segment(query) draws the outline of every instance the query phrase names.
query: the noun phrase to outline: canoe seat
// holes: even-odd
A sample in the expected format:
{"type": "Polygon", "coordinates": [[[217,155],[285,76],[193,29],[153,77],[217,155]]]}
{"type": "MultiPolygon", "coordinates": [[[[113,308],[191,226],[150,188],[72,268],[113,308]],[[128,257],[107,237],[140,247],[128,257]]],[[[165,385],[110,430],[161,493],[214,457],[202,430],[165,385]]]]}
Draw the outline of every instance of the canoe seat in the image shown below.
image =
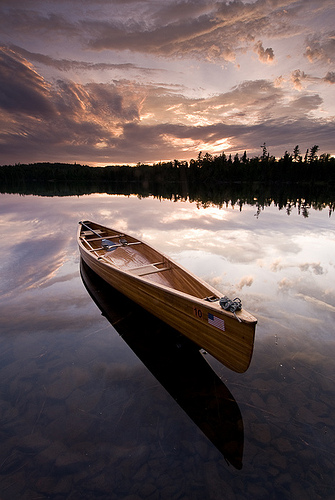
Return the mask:
{"type": "Polygon", "coordinates": [[[169,267],[157,267],[155,266],[166,264],[163,262],[159,262],[157,263],[149,264],[129,269],[130,270],[128,271],[137,276],[142,276],[162,271],[168,270],[171,268],[169,267]]]}

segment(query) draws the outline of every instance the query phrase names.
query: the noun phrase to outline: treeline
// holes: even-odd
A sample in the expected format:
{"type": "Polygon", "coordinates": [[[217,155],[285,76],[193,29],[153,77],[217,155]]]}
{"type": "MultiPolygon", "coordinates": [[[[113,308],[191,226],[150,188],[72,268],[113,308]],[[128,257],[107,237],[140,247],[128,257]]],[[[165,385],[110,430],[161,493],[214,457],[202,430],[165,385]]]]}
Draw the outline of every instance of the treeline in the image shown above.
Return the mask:
{"type": "Polygon", "coordinates": [[[263,152],[261,156],[248,158],[245,152],[241,157],[237,154],[233,157],[224,153],[214,156],[208,153],[204,154],[199,153],[197,159],[193,159],[189,162],[176,160],[149,165],[140,163],[134,168],[128,165],[118,166],[92,167],[85,165],[57,163],[44,163],[8,165],[0,167],[0,180],[1,186],[18,186],[22,183],[72,181],[81,182],[109,183],[122,182],[149,183],[153,186],[162,184],[166,182],[186,182],[191,185],[205,182],[209,185],[215,186],[222,184],[238,182],[261,182],[267,184],[284,182],[289,183],[324,183],[335,182],[335,158],[326,153],[317,157],[318,146],[314,146],[302,156],[297,145],[292,154],[285,152],[284,156],[279,159],[269,155],[265,143],[262,147],[263,152]]]}
{"type": "Polygon", "coordinates": [[[5,193],[34,194],[48,196],[58,196],[81,195],[96,192],[115,194],[162,197],[168,199],[187,199],[206,205],[212,203],[219,206],[229,202],[241,206],[245,203],[262,207],[274,203],[280,208],[284,208],[289,212],[291,206],[322,208],[328,206],[333,212],[335,200],[335,158],[327,154],[317,155],[318,146],[314,146],[302,156],[297,145],[292,154],[287,152],[279,159],[270,156],[264,143],[262,147],[262,155],[258,157],[248,158],[246,154],[233,156],[222,154],[217,156],[199,153],[197,157],[189,162],[176,160],[149,165],[140,163],[135,167],[127,165],[119,166],[94,167],[76,164],[52,163],[21,164],[0,166],[0,192],[5,193]]]}
{"type": "Polygon", "coordinates": [[[204,181],[209,182],[213,179],[214,183],[221,182],[261,182],[265,184],[278,183],[324,183],[335,182],[335,158],[327,154],[317,155],[319,148],[316,144],[302,156],[298,146],[294,147],[294,152],[291,154],[286,151],[282,158],[277,159],[269,154],[265,142],[262,147],[262,155],[249,159],[245,153],[240,158],[237,153],[232,159],[232,156],[227,157],[224,153],[218,156],[213,156],[207,153],[203,155],[199,153],[197,160],[191,160],[190,165],[191,177],[198,181],[204,181]]]}

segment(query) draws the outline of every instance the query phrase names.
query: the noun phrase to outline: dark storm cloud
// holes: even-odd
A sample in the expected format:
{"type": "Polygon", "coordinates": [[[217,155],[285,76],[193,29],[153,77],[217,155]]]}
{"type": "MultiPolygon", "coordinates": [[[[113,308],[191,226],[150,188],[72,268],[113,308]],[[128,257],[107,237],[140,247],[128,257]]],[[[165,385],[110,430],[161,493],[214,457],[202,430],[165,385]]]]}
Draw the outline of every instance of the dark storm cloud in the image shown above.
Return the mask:
{"type": "Polygon", "coordinates": [[[89,83],[85,85],[81,85],[66,81],[58,80],[53,97],[58,110],[75,120],[79,122],[92,119],[96,123],[102,123],[111,119],[115,119],[123,121],[135,120],[139,119],[139,115],[136,96],[134,98],[131,94],[131,90],[127,89],[126,84],[122,89],[118,89],[117,85],[109,84],[89,83]]]}
{"type": "Polygon", "coordinates": [[[17,9],[9,5],[7,9],[1,4],[0,28],[3,35],[6,34],[17,33],[20,37],[26,34],[29,36],[32,34],[45,37],[45,40],[55,39],[55,36],[72,37],[80,35],[80,30],[75,23],[67,19],[61,14],[51,12],[45,13],[33,10],[31,10],[33,6],[27,2],[24,7],[22,1],[17,9]]]}
{"type": "Polygon", "coordinates": [[[276,148],[272,154],[282,154],[292,139],[297,143],[303,144],[317,143],[322,148],[334,135],[334,124],[311,119],[309,115],[311,110],[317,110],[322,103],[320,95],[300,95],[285,106],[283,91],[265,80],[242,83],[230,91],[205,99],[187,98],[173,91],[166,86],[138,85],[126,81],[108,84],[91,83],[83,85],[68,81],[59,80],[53,85],[46,83],[25,60],[8,51],[3,51],[1,62],[1,94],[0,105],[2,109],[0,140],[3,158],[12,157],[16,161],[24,161],[28,157],[33,161],[41,161],[50,157],[54,160],[85,158],[86,162],[123,162],[154,161],[173,157],[182,158],[196,156],[197,148],[206,143],[209,152],[213,143],[228,138],[235,150],[251,150],[258,144],[266,142],[276,148]],[[142,122],[140,109],[145,114],[156,116],[159,112],[160,122],[142,122]],[[205,125],[196,122],[198,117],[215,123],[205,125]],[[23,76],[13,84],[12,71],[23,76]],[[184,118],[184,123],[180,122],[176,109],[184,118]],[[185,150],[184,144],[191,144],[189,151],[185,150]],[[17,114],[16,121],[7,113],[17,114]],[[36,119],[43,111],[43,121],[36,119]],[[22,95],[29,101],[21,103],[22,95]]]}
{"type": "Polygon", "coordinates": [[[209,59],[218,57],[228,60],[232,60],[241,43],[244,48],[268,26],[274,7],[272,3],[258,0],[255,4],[244,4],[238,0],[229,3],[191,2],[171,2],[163,3],[133,2],[133,6],[126,2],[120,2],[123,15],[117,15],[120,9],[114,8],[119,2],[95,2],[94,7],[84,2],[63,2],[64,8],[56,7],[52,3],[34,2],[23,4],[19,2],[3,2],[0,23],[1,33],[8,34],[17,33],[19,37],[32,34],[42,36],[49,41],[61,40],[61,37],[74,38],[96,50],[108,49],[123,50],[172,56],[187,54],[195,56],[204,55],[209,59]]]}
{"type": "Polygon", "coordinates": [[[208,14],[215,9],[215,4],[211,2],[196,1],[190,0],[186,0],[184,1],[166,2],[162,2],[158,9],[152,14],[152,20],[156,23],[161,25],[162,21],[166,24],[177,22],[187,19],[194,18],[208,14]]]}
{"type": "Polygon", "coordinates": [[[235,0],[231,2],[173,2],[150,5],[152,12],[147,11],[137,19],[117,20],[108,19],[83,21],[83,28],[87,33],[89,47],[96,50],[111,49],[149,53],[172,57],[178,56],[201,57],[209,60],[218,59],[233,61],[238,53],[248,50],[256,50],[262,62],[272,62],[275,56],[273,48],[264,48],[260,37],[280,38],[289,36],[302,29],[299,25],[300,19],[309,10],[311,16],[331,5],[331,0],[321,0],[317,3],[307,0],[294,1],[290,0],[260,0],[250,3],[235,0]]]}
{"type": "MultiPolygon", "coordinates": [[[[151,2],[140,1],[128,2],[112,2],[102,1],[93,3],[80,1],[50,3],[34,1],[24,4],[14,1],[2,1],[2,14],[0,18],[1,31],[8,34],[15,32],[19,35],[32,33],[42,36],[48,41],[59,40],[63,37],[74,39],[94,50],[126,50],[169,57],[183,56],[204,58],[208,60],[222,59],[228,61],[234,61],[237,54],[249,50],[255,50],[258,54],[261,62],[273,62],[275,54],[273,47],[263,47],[262,37],[280,38],[290,36],[303,28],[298,24],[308,11],[310,16],[317,15],[324,9],[331,8],[332,0],[284,0],[257,0],[248,4],[238,0],[227,2],[189,1],[151,2]]],[[[310,34],[306,55],[310,60],[325,59],[333,52],[334,32],[317,39],[310,34]]]]}
{"type": "Polygon", "coordinates": [[[43,80],[27,61],[7,50],[2,50],[0,60],[0,136],[2,163],[6,162],[6,155],[13,155],[21,161],[26,154],[35,160],[50,156],[58,158],[65,154],[83,154],[90,157],[98,153],[101,144],[113,147],[115,137],[122,133],[122,123],[139,119],[139,101],[144,97],[137,93],[133,96],[133,86],[91,83],[82,86],[71,82],[58,80],[53,86],[43,80]]]}
{"type": "Polygon", "coordinates": [[[37,74],[28,63],[10,51],[0,47],[0,108],[6,111],[15,113],[16,112],[37,116],[42,115],[49,115],[54,113],[54,109],[48,98],[49,91],[48,86],[41,76],[37,74]]]}
{"type": "Polygon", "coordinates": [[[235,59],[236,51],[248,46],[259,34],[263,27],[269,22],[264,14],[258,16],[250,14],[255,11],[254,5],[245,5],[241,2],[232,2],[228,4],[221,4],[219,9],[215,3],[209,9],[210,4],[195,4],[194,10],[188,1],[187,3],[164,5],[156,9],[152,17],[148,19],[123,23],[110,20],[98,21],[84,21],[83,26],[88,35],[89,47],[96,50],[108,49],[123,50],[156,54],[171,57],[179,56],[204,57],[210,60],[219,58],[230,61],[235,59]],[[176,17],[176,12],[184,13],[176,17]]]}
{"type": "Polygon", "coordinates": [[[100,116],[111,116],[129,120],[139,118],[138,110],[131,95],[131,88],[127,93],[124,86],[123,91],[127,98],[127,102],[115,84],[107,84],[91,83],[82,85],[60,80],[53,86],[45,81],[33,68],[27,61],[8,49],[2,48],[0,52],[0,107],[4,111],[9,111],[37,116],[41,114],[54,119],[57,112],[61,112],[82,118],[85,113],[100,116]]]}
{"type": "Polygon", "coordinates": [[[28,51],[19,46],[12,45],[11,48],[15,52],[30,61],[54,68],[65,72],[73,70],[76,71],[108,71],[112,70],[133,71],[140,71],[146,73],[154,73],[163,70],[158,70],[139,66],[131,63],[121,63],[117,64],[104,62],[96,63],[85,61],[81,61],[66,59],[57,59],[47,55],[28,51]]]}

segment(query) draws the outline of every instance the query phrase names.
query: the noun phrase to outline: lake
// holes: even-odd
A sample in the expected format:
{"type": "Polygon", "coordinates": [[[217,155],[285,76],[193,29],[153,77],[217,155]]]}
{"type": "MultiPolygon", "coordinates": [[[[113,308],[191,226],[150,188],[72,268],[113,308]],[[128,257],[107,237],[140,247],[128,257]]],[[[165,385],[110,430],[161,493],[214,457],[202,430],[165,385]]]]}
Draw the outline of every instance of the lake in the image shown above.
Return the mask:
{"type": "Polygon", "coordinates": [[[334,499],[335,429],[334,321],[335,315],[335,218],[327,209],[300,212],[295,206],[289,213],[272,205],[260,211],[254,206],[218,206],[160,199],[98,194],[68,197],[0,195],[1,226],[0,383],[1,446],[0,451],[0,500],[24,499],[221,499],[334,499]],[[80,261],[76,241],[77,221],[85,219],[96,221],[140,237],[230,297],[240,297],[244,307],[258,318],[253,357],[248,371],[236,374],[100,281],[80,261]]]}

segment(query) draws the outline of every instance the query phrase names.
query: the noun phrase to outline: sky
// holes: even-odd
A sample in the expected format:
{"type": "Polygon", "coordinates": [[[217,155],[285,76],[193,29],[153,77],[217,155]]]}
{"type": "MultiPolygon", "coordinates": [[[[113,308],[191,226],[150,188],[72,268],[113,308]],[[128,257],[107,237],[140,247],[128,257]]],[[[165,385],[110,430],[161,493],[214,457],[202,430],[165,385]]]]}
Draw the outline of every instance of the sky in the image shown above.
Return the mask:
{"type": "Polygon", "coordinates": [[[279,157],[299,146],[302,155],[315,144],[319,146],[319,153],[335,154],[335,0],[236,0],[230,1],[184,0],[0,0],[0,164],[30,163],[39,161],[79,163],[93,165],[150,163],[175,159],[188,161],[201,151],[215,155],[247,152],[249,157],[261,155],[264,142],[270,154],[279,157]]]}

